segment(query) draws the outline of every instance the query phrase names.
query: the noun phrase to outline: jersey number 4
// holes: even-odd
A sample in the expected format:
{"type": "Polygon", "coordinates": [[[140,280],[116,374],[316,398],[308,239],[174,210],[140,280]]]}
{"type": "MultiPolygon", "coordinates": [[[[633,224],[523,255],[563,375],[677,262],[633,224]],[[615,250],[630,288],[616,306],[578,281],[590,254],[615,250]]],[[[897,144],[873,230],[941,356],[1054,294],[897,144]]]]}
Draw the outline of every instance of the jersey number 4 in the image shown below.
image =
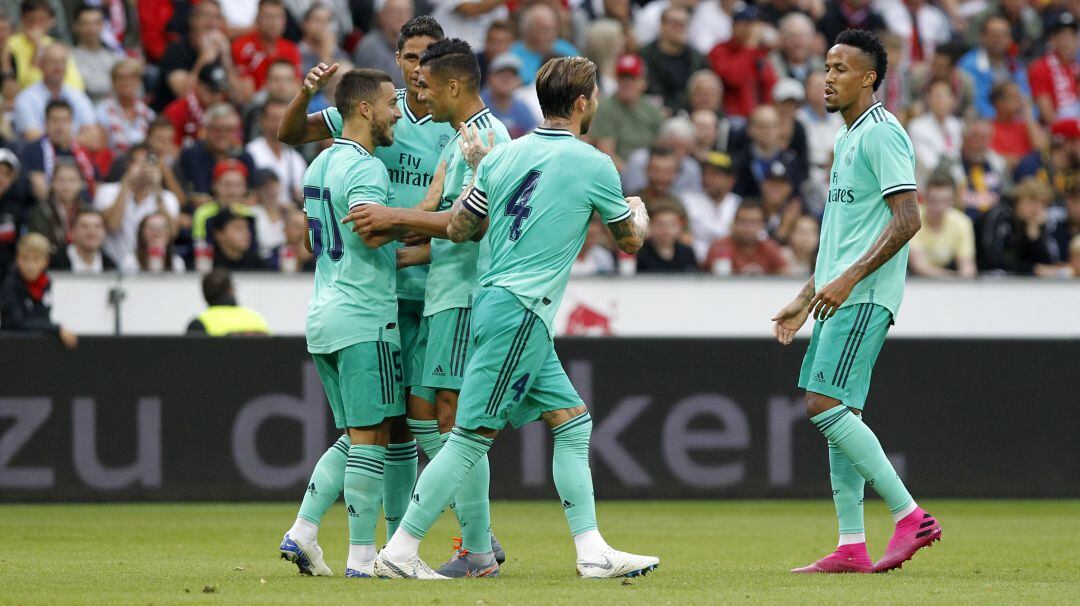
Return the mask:
{"type": "MultiPolygon", "coordinates": [[[[331,199],[331,193],[329,189],[315,186],[304,186],[303,191],[305,203],[309,200],[314,202],[313,207],[321,203],[326,213],[327,222],[329,225],[332,239],[328,251],[329,256],[332,261],[339,261],[343,256],[344,249],[338,221],[334,214],[331,199]]],[[[323,221],[318,217],[314,217],[309,211],[308,218],[308,227],[311,239],[314,258],[318,260],[324,250],[323,235],[324,228],[323,221]]]]}
{"type": "Polygon", "coordinates": [[[506,204],[505,215],[514,217],[508,237],[513,241],[517,241],[522,233],[522,223],[531,216],[532,208],[528,206],[530,199],[534,192],[537,182],[541,175],[539,171],[531,170],[515,191],[506,204]]]}

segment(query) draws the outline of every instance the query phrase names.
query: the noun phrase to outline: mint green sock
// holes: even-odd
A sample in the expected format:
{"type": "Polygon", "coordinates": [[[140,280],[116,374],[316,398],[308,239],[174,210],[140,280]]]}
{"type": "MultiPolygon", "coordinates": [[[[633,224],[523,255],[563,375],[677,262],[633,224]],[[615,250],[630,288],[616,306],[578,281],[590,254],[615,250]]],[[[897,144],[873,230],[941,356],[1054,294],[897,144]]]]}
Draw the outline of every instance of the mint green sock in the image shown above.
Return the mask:
{"type": "Polygon", "coordinates": [[[343,489],[347,457],[350,442],[348,436],[342,435],[322,456],[317,463],[308,482],[305,494],[299,510],[298,516],[316,525],[320,524],[323,517],[331,505],[338,499],[343,489]]]}
{"type": "Polygon", "coordinates": [[[813,417],[811,421],[828,440],[839,448],[858,472],[874,489],[882,498],[893,514],[900,511],[914,501],[886,456],[876,436],[873,431],[846,407],[838,406],[813,417]]]}
{"type": "Polygon", "coordinates": [[[439,432],[437,420],[425,420],[407,419],[407,425],[416,440],[418,446],[426,455],[429,461],[433,459],[442,448],[444,441],[439,432]]]}
{"type": "Polygon", "coordinates": [[[478,460],[465,478],[464,482],[454,498],[454,510],[460,525],[462,536],[462,547],[472,553],[488,553],[493,551],[490,536],[490,512],[489,495],[490,471],[488,458],[486,454],[478,460]]]}
{"type": "Polygon", "coordinates": [[[416,479],[418,458],[416,441],[388,445],[384,466],[383,495],[383,506],[387,540],[392,536],[408,506],[416,479]]]}
{"type": "Polygon", "coordinates": [[[420,475],[414,492],[413,499],[400,525],[412,536],[422,539],[439,516],[452,500],[464,481],[476,464],[490,449],[492,440],[470,431],[454,427],[444,447],[420,475]]]}
{"type": "Polygon", "coordinates": [[[373,445],[351,445],[345,472],[344,491],[349,523],[349,540],[351,545],[373,545],[375,541],[375,530],[382,502],[384,463],[386,456],[386,448],[373,445]]]}
{"type": "Polygon", "coordinates": [[[593,486],[589,464],[589,444],[593,424],[590,413],[572,419],[553,429],[554,445],[552,473],[571,533],[574,536],[597,528],[593,486]]]}
{"type": "Polygon", "coordinates": [[[837,445],[830,441],[829,448],[830,475],[834,504],[838,520],[839,534],[857,534],[865,532],[864,523],[864,489],[866,481],[854,467],[837,445]]]}

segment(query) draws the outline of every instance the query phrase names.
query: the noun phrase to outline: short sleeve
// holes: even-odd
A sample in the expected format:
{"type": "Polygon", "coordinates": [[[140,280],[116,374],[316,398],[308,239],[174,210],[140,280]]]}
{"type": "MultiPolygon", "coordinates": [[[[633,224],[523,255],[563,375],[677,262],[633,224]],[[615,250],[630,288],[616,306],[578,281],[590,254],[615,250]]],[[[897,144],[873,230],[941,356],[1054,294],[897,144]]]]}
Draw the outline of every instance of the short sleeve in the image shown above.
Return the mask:
{"type": "Polygon", "coordinates": [[[871,169],[877,177],[879,188],[884,198],[899,193],[917,190],[914,172],[914,151],[910,140],[900,127],[891,123],[885,123],[872,130],[864,139],[866,143],[865,153],[871,169]]]}
{"type": "Polygon", "coordinates": [[[593,174],[588,190],[588,200],[591,207],[597,211],[606,223],[614,223],[625,220],[631,216],[631,210],[624,197],[619,174],[610,158],[605,155],[602,162],[593,174]]]}
{"type": "Polygon", "coordinates": [[[330,137],[342,137],[343,122],[339,111],[336,107],[332,106],[325,109],[320,112],[325,123],[330,133],[330,137]]]}
{"type": "Polygon", "coordinates": [[[971,219],[961,213],[958,213],[958,231],[957,254],[959,258],[968,259],[973,259],[976,257],[974,228],[971,219]]]}
{"type": "Polygon", "coordinates": [[[348,190],[345,198],[350,209],[363,204],[387,204],[389,199],[389,179],[381,162],[372,159],[362,162],[352,172],[352,177],[348,184],[348,190]],[[376,166],[382,171],[376,170],[376,166]]]}

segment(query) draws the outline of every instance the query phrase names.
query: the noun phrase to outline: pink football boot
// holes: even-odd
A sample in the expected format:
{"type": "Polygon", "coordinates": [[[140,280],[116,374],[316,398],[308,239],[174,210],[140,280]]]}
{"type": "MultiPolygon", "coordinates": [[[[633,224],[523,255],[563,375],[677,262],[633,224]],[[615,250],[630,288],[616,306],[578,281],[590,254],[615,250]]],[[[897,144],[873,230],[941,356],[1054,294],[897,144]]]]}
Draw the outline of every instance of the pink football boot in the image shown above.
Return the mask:
{"type": "Polygon", "coordinates": [[[901,567],[903,563],[911,559],[918,550],[924,547],[929,547],[934,542],[940,540],[942,532],[942,528],[935,518],[918,506],[914,511],[898,522],[893,535],[882,558],[873,565],[873,572],[887,572],[901,567]]]}
{"type": "Polygon", "coordinates": [[[865,543],[841,545],[834,552],[807,566],[791,569],[791,573],[871,573],[873,565],[868,553],[865,543]]]}

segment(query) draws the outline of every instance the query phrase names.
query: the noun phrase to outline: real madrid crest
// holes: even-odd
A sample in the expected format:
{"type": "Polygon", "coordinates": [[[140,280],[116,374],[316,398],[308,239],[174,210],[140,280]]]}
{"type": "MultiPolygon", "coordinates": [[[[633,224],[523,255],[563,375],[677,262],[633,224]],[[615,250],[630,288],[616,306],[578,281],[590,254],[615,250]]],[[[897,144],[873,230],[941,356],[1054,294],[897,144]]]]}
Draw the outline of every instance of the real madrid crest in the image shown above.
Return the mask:
{"type": "Polygon", "coordinates": [[[855,147],[854,145],[849,148],[847,153],[845,157],[845,166],[851,166],[853,162],[855,151],[855,147]]]}
{"type": "Polygon", "coordinates": [[[438,143],[438,147],[439,151],[442,151],[448,143],[450,139],[450,136],[446,134],[442,134],[439,138],[438,143]]]}

